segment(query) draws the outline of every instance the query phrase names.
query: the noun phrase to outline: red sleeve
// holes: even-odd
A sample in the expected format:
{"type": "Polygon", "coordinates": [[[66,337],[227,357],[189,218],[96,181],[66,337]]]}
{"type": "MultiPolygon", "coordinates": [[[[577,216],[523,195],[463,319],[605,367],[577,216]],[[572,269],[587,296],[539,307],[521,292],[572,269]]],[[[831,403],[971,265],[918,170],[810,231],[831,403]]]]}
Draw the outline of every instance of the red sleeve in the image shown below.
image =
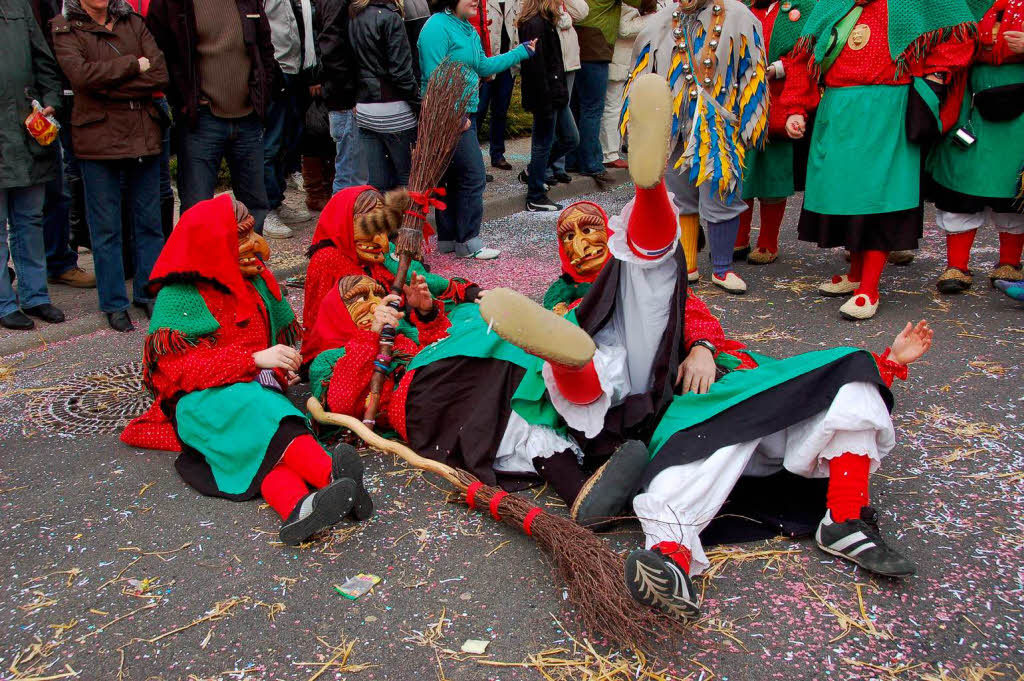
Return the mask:
{"type": "Polygon", "coordinates": [[[891,349],[887,348],[881,355],[871,353],[875,360],[881,377],[887,386],[891,387],[896,378],[906,381],[908,377],[908,367],[889,359],[891,349]]]}
{"type": "Polygon", "coordinates": [[[782,58],[785,74],[783,89],[778,104],[786,118],[792,115],[801,115],[806,116],[817,108],[820,101],[820,90],[815,78],[811,75],[809,61],[805,54],[798,57],[794,51],[782,58]]]}
{"type": "Polygon", "coordinates": [[[937,73],[949,75],[965,69],[971,64],[976,48],[976,42],[972,39],[957,40],[952,39],[933,47],[919,66],[920,72],[914,74],[921,77],[937,73]]]}
{"type": "Polygon", "coordinates": [[[691,291],[687,295],[685,311],[684,342],[684,350],[688,352],[697,340],[706,340],[717,347],[723,346],[726,340],[724,331],[719,321],[710,311],[704,302],[691,291]]]}
{"type": "Polygon", "coordinates": [[[418,312],[413,312],[410,319],[419,332],[419,348],[425,347],[448,336],[448,330],[450,327],[450,323],[445,313],[444,303],[435,299],[436,314],[428,321],[423,321],[418,312]]]}
{"type": "Polygon", "coordinates": [[[252,354],[238,347],[218,345],[208,340],[201,340],[197,345],[183,352],[171,353],[161,356],[153,379],[159,393],[166,396],[181,392],[188,393],[205,389],[254,380],[259,372],[252,354]]]}
{"type": "Polygon", "coordinates": [[[345,343],[345,355],[336,362],[332,373],[327,395],[327,403],[331,411],[361,418],[365,410],[365,404],[369,391],[370,382],[374,371],[374,361],[379,349],[379,336],[371,331],[361,330],[345,343]]]}

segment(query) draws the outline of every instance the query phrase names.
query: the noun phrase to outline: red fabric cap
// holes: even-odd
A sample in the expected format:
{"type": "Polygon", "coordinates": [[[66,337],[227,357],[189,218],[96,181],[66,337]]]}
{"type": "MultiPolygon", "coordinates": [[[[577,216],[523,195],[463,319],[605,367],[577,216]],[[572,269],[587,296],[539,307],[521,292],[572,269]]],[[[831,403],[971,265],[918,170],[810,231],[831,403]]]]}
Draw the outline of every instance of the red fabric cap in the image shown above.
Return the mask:
{"type": "Polygon", "coordinates": [[[656,187],[648,189],[636,186],[634,203],[627,228],[627,241],[632,251],[641,258],[652,260],[659,258],[673,246],[678,228],[678,219],[676,211],[669,198],[663,178],[656,187]]]}
{"type": "Polygon", "coordinates": [[[588,405],[600,398],[603,393],[593,359],[587,365],[581,368],[575,368],[551,362],[553,377],[560,392],[569,402],[578,405],[588,405]]]}

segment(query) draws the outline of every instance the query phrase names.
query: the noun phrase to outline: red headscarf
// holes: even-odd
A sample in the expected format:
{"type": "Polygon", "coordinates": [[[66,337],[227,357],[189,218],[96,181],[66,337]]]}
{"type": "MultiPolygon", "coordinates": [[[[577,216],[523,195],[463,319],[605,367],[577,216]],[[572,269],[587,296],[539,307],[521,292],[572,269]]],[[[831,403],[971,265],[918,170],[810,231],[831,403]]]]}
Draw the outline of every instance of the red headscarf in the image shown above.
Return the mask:
{"type": "Polygon", "coordinates": [[[349,187],[335,194],[329,201],[319,217],[312,242],[313,246],[325,240],[330,240],[339,250],[341,254],[355,262],[359,262],[356,252],[354,234],[354,218],[353,214],[356,201],[364,191],[373,191],[374,187],[367,185],[349,187]]]}
{"type": "MultiPolygon", "coordinates": [[[[603,268],[597,270],[590,275],[582,275],[575,270],[572,266],[568,256],[563,247],[560,237],[557,241],[559,258],[561,262],[562,272],[570,277],[577,283],[591,283],[596,280],[603,268]]],[[[587,205],[596,208],[599,212],[604,222],[607,233],[609,237],[613,234],[613,230],[609,227],[609,220],[607,215],[603,208],[594,202],[586,201],[580,201],[572,204],[565,209],[562,214],[564,215],[574,208],[583,205],[587,205]]],[[[606,254],[606,260],[611,257],[610,249],[606,254]]]]}
{"type": "Polygon", "coordinates": [[[342,347],[358,330],[346,306],[341,298],[339,288],[336,283],[325,296],[321,303],[315,326],[304,335],[301,348],[302,364],[308,366],[321,352],[342,347]]]}

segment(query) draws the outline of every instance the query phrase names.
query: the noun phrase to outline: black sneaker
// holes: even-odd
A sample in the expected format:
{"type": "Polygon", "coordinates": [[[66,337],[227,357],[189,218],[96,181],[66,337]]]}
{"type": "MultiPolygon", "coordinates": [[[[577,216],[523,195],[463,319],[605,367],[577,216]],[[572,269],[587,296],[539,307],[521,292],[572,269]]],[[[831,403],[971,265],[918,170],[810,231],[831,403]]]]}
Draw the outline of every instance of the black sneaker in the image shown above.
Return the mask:
{"type": "Polygon", "coordinates": [[[903,577],[915,574],[916,568],[912,562],[887,545],[881,536],[877,521],[878,517],[875,508],[866,506],[861,509],[860,517],[840,523],[833,522],[830,510],[821,521],[815,535],[816,544],[825,552],[848,560],[871,572],[890,577],[903,577]]]}
{"type": "Polygon", "coordinates": [[[547,212],[560,211],[563,207],[559,204],[551,201],[546,195],[537,200],[526,200],[526,210],[530,212],[547,212]]]}
{"type": "Polygon", "coordinates": [[[564,172],[555,172],[550,179],[545,180],[550,184],[555,183],[568,184],[572,182],[572,177],[568,173],[564,172]]]}
{"type": "MultiPolygon", "coordinates": [[[[525,169],[519,173],[518,178],[519,182],[523,184],[529,184],[529,179],[525,169]]],[[[543,186],[546,193],[550,188],[549,183],[545,182],[543,186]]]]}
{"type": "Polygon", "coordinates": [[[622,444],[609,459],[586,482],[580,491],[570,510],[570,517],[579,524],[595,531],[604,529],[613,523],[623,513],[635,494],[641,477],[650,459],[648,450],[644,444],[637,440],[630,440],[622,444]]]}
{"type": "Polygon", "coordinates": [[[643,604],[686,622],[692,621],[698,618],[700,613],[698,599],[690,579],[686,572],[670,558],[658,552],[649,550],[635,550],[627,557],[625,565],[625,584],[633,599],[643,604]]]}
{"type": "Polygon", "coordinates": [[[280,529],[279,536],[281,542],[290,546],[296,546],[306,541],[317,533],[332,527],[341,521],[352,509],[355,501],[358,485],[353,479],[347,478],[333,482],[329,485],[308,495],[298,502],[295,508],[280,529]]]}
{"type": "Polygon", "coordinates": [[[343,443],[335,451],[332,455],[332,480],[340,480],[348,478],[354,480],[357,485],[355,500],[350,514],[356,521],[362,521],[372,517],[374,510],[373,501],[363,485],[364,469],[359,454],[353,446],[343,443]]]}

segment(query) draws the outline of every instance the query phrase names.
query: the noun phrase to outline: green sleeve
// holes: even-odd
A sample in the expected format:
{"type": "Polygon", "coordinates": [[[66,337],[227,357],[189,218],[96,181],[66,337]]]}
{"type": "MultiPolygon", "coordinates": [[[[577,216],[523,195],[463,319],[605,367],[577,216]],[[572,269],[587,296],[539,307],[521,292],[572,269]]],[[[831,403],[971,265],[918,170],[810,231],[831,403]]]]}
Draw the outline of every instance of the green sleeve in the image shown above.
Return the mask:
{"type": "Polygon", "coordinates": [[[311,394],[323,403],[336,362],[345,355],[345,348],[338,348],[321,352],[312,362],[309,370],[311,394]]]}
{"type": "Polygon", "coordinates": [[[543,299],[543,306],[547,309],[551,310],[559,303],[567,303],[572,302],[573,298],[574,289],[561,278],[557,278],[550,286],[547,290],[543,299]]]}
{"type": "Polygon", "coordinates": [[[418,38],[417,44],[421,74],[421,93],[426,91],[427,86],[430,76],[447,55],[449,51],[449,38],[441,23],[444,19],[442,15],[436,15],[425,23],[418,38]]]}

